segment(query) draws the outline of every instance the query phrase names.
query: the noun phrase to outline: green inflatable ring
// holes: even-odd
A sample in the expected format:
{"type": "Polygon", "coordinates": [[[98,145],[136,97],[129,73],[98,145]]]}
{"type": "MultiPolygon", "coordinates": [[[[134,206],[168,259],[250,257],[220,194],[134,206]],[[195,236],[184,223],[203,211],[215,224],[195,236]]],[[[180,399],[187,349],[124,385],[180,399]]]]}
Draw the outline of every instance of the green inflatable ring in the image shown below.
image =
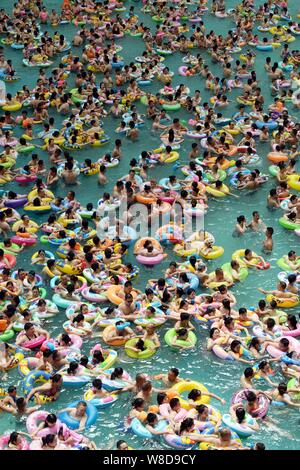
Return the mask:
{"type": "MultiPolygon", "coordinates": [[[[191,346],[190,342],[189,342],[185,340],[178,340],[177,339],[176,344],[172,344],[173,339],[176,337],[176,332],[175,328],[170,328],[166,333],[164,337],[165,341],[169,346],[177,348],[178,347],[189,347],[191,346]]],[[[195,346],[197,342],[197,338],[194,332],[193,331],[189,331],[188,338],[192,343],[193,346],[195,346]]]]}
{"type": "Polygon", "coordinates": [[[16,151],[19,153],[25,153],[23,154],[29,153],[35,150],[35,146],[33,145],[24,146],[26,145],[22,146],[24,145],[19,145],[17,146],[16,147],[16,151]]]}
{"type": "Polygon", "coordinates": [[[72,99],[73,103],[78,104],[76,103],[81,103],[85,101],[83,98],[79,98],[77,95],[78,89],[76,88],[74,88],[70,90],[70,94],[72,95],[71,101],[72,99]]]}
{"type": "Polygon", "coordinates": [[[152,20],[157,23],[161,23],[166,19],[162,18],[161,18],[156,15],[154,15],[153,17],[152,15],[152,20]]]}
{"type": "Polygon", "coordinates": [[[157,53],[160,55],[164,56],[168,56],[173,54],[173,51],[161,49],[159,48],[157,48],[157,53]]]}
{"type": "MultiPolygon", "coordinates": [[[[18,253],[11,251],[9,251],[11,250],[4,247],[4,243],[2,242],[0,242],[0,248],[4,250],[5,253],[12,254],[15,256],[19,254],[18,253]]],[[[20,249],[20,246],[14,243],[13,242],[11,248],[15,249],[16,250],[20,249]]]]}
{"type": "MultiPolygon", "coordinates": [[[[223,181],[226,179],[227,175],[226,171],[219,169],[218,172],[218,180],[223,181]]],[[[215,182],[217,180],[209,173],[205,173],[207,179],[211,182],[215,182]]]]}
{"type": "Polygon", "coordinates": [[[279,170],[278,166],[274,165],[270,165],[268,169],[270,174],[275,177],[276,177],[279,170]]]}
{"type": "MultiPolygon", "coordinates": [[[[232,270],[230,262],[229,262],[222,265],[221,268],[224,272],[224,274],[226,274],[230,276],[232,276],[232,270]]],[[[247,278],[249,273],[247,268],[245,267],[241,267],[240,270],[239,280],[242,281],[243,281],[247,278]]]]}
{"type": "MultiPolygon", "coordinates": [[[[289,389],[293,388],[297,388],[296,378],[295,377],[291,379],[290,379],[288,383],[287,384],[287,388],[289,392],[289,389]]],[[[296,393],[293,393],[293,395],[296,400],[300,400],[300,392],[296,393]]]]}
{"type": "MultiPolygon", "coordinates": [[[[39,289],[40,297],[43,299],[45,299],[47,295],[47,292],[45,288],[41,287],[39,289]]],[[[27,309],[30,305],[26,299],[22,298],[24,303],[22,303],[22,309],[27,309]]],[[[29,302],[31,302],[30,300],[29,302]]]]}
{"type": "Polygon", "coordinates": [[[277,319],[279,319],[279,323],[282,324],[286,323],[288,315],[285,313],[277,309],[276,311],[276,315],[272,315],[266,314],[263,318],[263,320],[270,318],[271,318],[276,322],[277,319]]]}
{"type": "Polygon", "coordinates": [[[281,217],[278,221],[281,226],[286,229],[291,230],[299,230],[300,228],[300,224],[295,223],[286,219],[287,218],[281,217]]]}
{"type": "MultiPolygon", "coordinates": [[[[24,330],[24,323],[18,322],[20,321],[15,321],[13,324],[13,329],[15,332],[19,332],[24,330]]],[[[37,315],[35,314],[32,315],[32,320],[37,323],[40,323],[40,321],[37,315]]]]}
{"type": "Polygon", "coordinates": [[[142,36],[142,33],[141,32],[135,33],[131,33],[130,31],[129,35],[132,37],[137,37],[137,38],[142,36]]]}
{"type": "Polygon", "coordinates": [[[40,242],[44,244],[48,243],[49,242],[48,237],[47,235],[42,235],[40,238],[40,242]]]}
{"type": "Polygon", "coordinates": [[[125,351],[128,356],[132,358],[139,359],[147,359],[154,355],[156,353],[156,349],[153,341],[146,339],[145,342],[146,349],[143,351],[138,352],[128,349],[128,346],[133,347],[135,347],[137,340],[137,338],[133,338],[129,340],[128,340],[125,345],[125,351]]]}
{"type": "Polygon", "coordinates": [[[5,169],[9,169],[13,167],[16,163],[16,161],[8,161],[10,162],[1,163],[1,166],[5,168],[5,169]]]}
{"type": "Polygon", "coordinates": [[[165,104],[162,105],[162,107],[164,110],[171,111],[175,111],[180,109],[181,108],[181,104],[180,103],[170,104],[165,103],[165,104]]]}
{"type": "Polygon", "coordinates": [[[148,99],[146,95],[143,95],[140,99],[141,104],[145,105],[146,107],[148,104],[148,99]]]}
{"type": "Polygon", "coordinates": [[[283,257],[279,259],[276,264],[282,269],[287,272],[288,272],[288,273],[293,271],[291,267],[287,264],[284,258],[285,257],[283,257]]]}

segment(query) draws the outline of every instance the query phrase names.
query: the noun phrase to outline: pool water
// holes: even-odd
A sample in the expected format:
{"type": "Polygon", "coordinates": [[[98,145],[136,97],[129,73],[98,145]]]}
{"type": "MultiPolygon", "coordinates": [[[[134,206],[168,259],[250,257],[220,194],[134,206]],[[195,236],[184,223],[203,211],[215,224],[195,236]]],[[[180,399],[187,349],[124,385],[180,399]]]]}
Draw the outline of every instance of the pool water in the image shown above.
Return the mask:
{"type": "MultiPolygon", "coordinates": [[[[237,307],[252,307],[263,297],[256,289],[262,286],[266,289],[275,287],[279,270],[275,261],[290,250],[299,248],[299,240],[294,233],[283,229],[277,222],[282,213],[268,211],[265,200],[270,189],[276,185],[271,177],[267,183],[257,191],[250,193],[240,192],[239,198],[209,199],[209,211],[205,217],[205,229],[214,234],[217,245],[223,246],[225,251],[222,257],[209,263],[209,272],[230,260],[234,250],[248,247],[261,254],[263,234],[247,233],[243,238],[234,238],[232,234],[237,215],[244,214],[249,221],[253,211],[257,209],[266,225],[274,227],[274,250],[270,256],[264,256],[271,264],[270,270],[251,273],[245,282],[231,289],[238,299],[237,307]]],[[[162,345],[157,354],[147,361],[136,361],[126,356],[121,350],[117,364],[121,366],[133,376],[138,372],[146,371],[151,376],[175,366],[179,368],[181,376],[202,382],[211,391],[226,399],[226,405],[212,401],[222,413],[228,412],[230,398],[234,392],[240,388],[239,380],[244,368],[243,364],[223,362],[204,349],[208,332],[207,327],[197,326],[198,343],[194,350],[186,352],[174,351],[165,344],[163,338],[167,327],[163,326],[159,331],[162,345]]],[[[99,411],[97,423],[86,435],[95,441],[98,447],[104,449],[114,448],[117,439],[124,439],[135,449],[156,449],[165,447],[162,440],[143,440],[126,431],[124,427],[124,418],[130,410],[130,396],[124,393],[112,407],[99,411]]],[[[108,182],[103,188],[97,185],[97,176],[86,177],[80,176],[81,186],[75,187],[76,197],[84,205],[91,201],[96,205],[97,201],[105,191],[111,192],[114,182],[128,171],[130,159],[136,157],[144,150],[150,150],[159,147],[159,136],[151,133],[151,124],[148,120],[141,130],[138,141],[134,143],[122,139],[123,157],[119,166],[107,172],[108,182]]],[[[269,412],[273,424],[262,426],[255,436],[248,439],[248,443],[263,441],[268,449],[296,450],[300,448],[299,409],[273,408],[269,412]]],[[[35,85],[38,74],[38,68],[28,69],[23,66],[21,52],[5,47],[6,57],[11,59],[22,80],[11,84],[7,84],[7,92],[14,94],[25,84],[31,88],[35,85]]],[[[165,65],[175,72],[174,85],[184,83],[193,91],[200,88],[203,103],[211,96],[204,88],[204,80],[199,77],[186,78],[178,75],[177,70],[182,63],[182,54],[178,53],[166,58],[165,65]]],[[[89,157],[95,160],[113,148],[115,139],[119,137],[114,131],[120,121],[110,118],[103,121],[105,131],[111,138],[109,144],[99,149],[90,149],[74,153],[74,157],[81,161],[89,157]]],[[[257,52],[255,68],[265,99],[265,107],[272,103],[269,80],[263,67],[267,55],[279,61],[280,48],[271,53],[257,52]]],[[[147,279],[160,277],[172,259],[181,260],[167,247],[168,258],[160,265],[152,268],[141,267],[140,277],[133,283],[137,288],[144,289],[147,279]]],[[[127,63],[131,61],[145,49],[141,40],[127,36],[119,41],[123,46],[122,54],[127,63]]],[[[235,27],[231,19],[219,19],[207,13],[203,16],[208,33],[212,29],[220,35],[235,27]]],[[[55,412],[76,399],[82,398],[85,389],[65,390],[56,403],[46,404],[45,408],[55,412]]],[[[10,414],[0,413],[0,434],[9,430],[25,430],[25,420],[18,421],[10,414]]],[[[262,159],[256,166],[263,174],[268,174],[268,163],[266,156],[269,151],[269,143],[258,144],[257,150],[262,159]]],[[[172,164],[150,170],[149,175],[156,179],[173,174],[182,179],[181,171],[174,172],[172,164]]],[[[41,245],[24,250],[18,258],[18,266],[29,270],[31,256],[41,245]]],[[[46,326],[55,335],[61,332],[61,325],[66,319],[62,310],[53,320],[47,321],[46,326]]],[[[21,381],[17,371],[13,369],[7,379],[1,379],[1,386],[20,385],[21,381]]],[[[180,163],[187,163],[192,140],[186,139],[180,150],[180,163]]],[[[234,91],[229,96],[232,104],[222,113],[228,117],[237,112],[236,98],[238,90],[234,91]]],[[[70,41],[75,31],[74,25],[62,25],[59,29],[70,41]]],[[[213,73],[223,75],[219,65],[212,64],[207,53],[203,52],[203,56],[213,73]]],[[[140,20],[154,29],[155,25],[148,16],[141,13],[140,20]]],[[[48,9],[59,7],[60,0],[44,1],[48,9]]],[[[50,115],[55,117],[56,128],[64,120],[50,108],[50,115]]],[[[59,184],[55,191],[58,196],[64,196],[68,189],[59,184]]],[[[156,80],[147,90],[156,93],[162,84],[156,80]]],[[[18,185],[11,183],[6,188],[25,193],[29,187],[19,189],[18,185]]],[[[12,4],[11,0],[1,0],[1,7],[11,11],[12,4]]],[[[30,157],[22,154],[18,160],[18,166],[26,164],[30,157]]],[[[172,114],[186,120],[190,117],[184,110],[172,114]]],[[[47,153],[40,150],[38,154],[49,168],[47,153]]],[[[86,353],[97,340],[90,340],[83,346],[86,353]]],[[[296,42],[289,47],[296,50],[300,45],[300,39],[296,35],[296,42]]],[[[141,3],[126,2],[127,6],[134,5],[137,13],[141,3]]],[[[143,114],[147,108],[137,102],[138,111],[143,114]]],[[[58,29],[47,25],[42,27],[52,33],[58,29]]],[[[135,262],[132,252],[126,256],[126,261],[135,262]]],[[[47,216],[33,216],[37,222],[44,221],[47,216]]],[[[296,1],[290,9],[292,15],[296,14],[296,1]]],[[[298,110],[290,108],[291,115],[298,117],[298,110]]],[[[233,7],[236,2],[228,1],[225,8],[233,7]]],[[[70,89],[74,87],[72,75],[69,81],[70,89]]],[[[41,126],[35,126],[35,134],[42,130],[41,126]]],[[[22,132],[17,128],[16,135],[20,136],[22,132]]],[[[57,55],[54,65],[60,63],[57,55]]],[[[154,382],[157,387],[162,387],[160,383],[154,382]]],[[[53,293],[48,288],[49,298],[53,293]]],[[[98,84],[102,76],[97,75],[98,84]]],[[[46,69],[47,77],[51,69],[46,69]]],[[[280,382],[280,375],[275,378],[280,382]]]]}

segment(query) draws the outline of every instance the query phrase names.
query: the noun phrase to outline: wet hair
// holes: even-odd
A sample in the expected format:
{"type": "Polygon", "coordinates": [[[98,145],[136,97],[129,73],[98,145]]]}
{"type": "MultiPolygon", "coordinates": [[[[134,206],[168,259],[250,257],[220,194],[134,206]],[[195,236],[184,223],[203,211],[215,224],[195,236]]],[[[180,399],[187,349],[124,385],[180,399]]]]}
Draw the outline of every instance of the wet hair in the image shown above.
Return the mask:
{"type": "Polygon", "coordinates": [[[247,367],[244,371],[244,376],[245,378],[249,378],[254,376],[254,371],[252,367],[247,367]]]}
{"type": "Polygon", "coordinates": [[[195,401],[201,397],[201,391],[197,389],[193,389],[189,392],[188,397],[188,399],[195,401]]]}
{"type": "Polygon", "coordinates": [[[135,398],[132,402],[132,404],[131,402],[133,408],[138,408],[144,405],[145,404],[145,400],[141,398],[135,398]]]}
{"type": "Polygon", "coordinates": [[[158,405],[161,405],[164,401],[167,396],[167,394],[163,392],[161,392],[157,394],[157,401],[158,405]]]}
{"type": "Polygon", "coordinates": [[[245,408],[240,407],[235,410],[235,411],[238,424],[242,424],[243,420],[244,421],[246,414],[245,410],[243,409],[245,408]]]}
{"type": "Polygon", "coordinates": [[[42,440],[42,446],[48,445],[54,442],[56,437],[56,435],[54,434],[48,434],[46,435],[41,438],[42,440]]]}

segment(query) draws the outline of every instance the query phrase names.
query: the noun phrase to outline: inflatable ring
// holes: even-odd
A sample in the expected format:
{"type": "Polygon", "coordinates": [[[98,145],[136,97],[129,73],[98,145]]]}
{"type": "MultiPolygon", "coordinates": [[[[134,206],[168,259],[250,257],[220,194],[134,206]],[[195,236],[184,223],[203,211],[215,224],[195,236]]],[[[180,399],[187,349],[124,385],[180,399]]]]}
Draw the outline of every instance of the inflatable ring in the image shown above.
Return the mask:
{"type": "MultiPolygon", "coordinates": [[[[264,418],[267,414],[270,403],[270,400],[264,395],[259,393],[258,398],[258,402],[259,406],[255,411],[253,418],[254,417],[264,418]]],[[[239,391],[234,394],[231,400],[231,405],[239,404],[243,405],[245,400],[247,399],[247,393],[251,390],[247,389],[244,389],[239,391]]]]}
{"type": "MultiPolygon", "coordinates": [[[[244,262],[242,258],[245,256],[245,250],[243,249],[239,249],[241,250],[236,250],[232,255],[232,260],[238,261],[241,267],[244,267],[248,269],[248,265],[244,262]]],[[[257,263],[254,259],[253,264],[250,265],[258,269],[267,269],[270,267],[270,263],[266,263],[266,267],[264,268],[261,265],[261,263],[257,263]]],[[[252,250],[253,257],[257,257],[258,255],[254,252],[252,250]]]]}
{"type": "MultiPolygon", "coordinates": [[[[130,428],[135,435],[144,439],[153,439],[154,435],[146,428],[138,418],[135,418],[131,421],[130,428]]],[[[169,423],[165,420],[159,420],[159,421],[155,427],[156,431],[161,431],[165,429],[169,423]]]]}
{"type": "Polygon", "coordinates": [[[118,397],[118,396],[113,394],[102,398],[97,398],[99,397],[94,398],[95,395],[92,389],[90,389],[85,392],[83,399],[95,406],[97,409],[101,408],[105,408],[109,406],[110,406],[117,401],[118,397]]]}
{"type": "Polygon", "coordinates": [[[200,249],[199,251],[199,255],[204,258],[210,260],[218,258],[224,254],[224,248],[220,246],[213,246],[212,249],[213,251],[207,254],[203,254],[200,249]]]}
{"type": "Polygon", "coordinates": [[[88,329],[90,333],[91,332],[92,332],[91,326],[88,322],[84,322],[84,323],[83,327],[86,329],[82,329],[79,327],[75,327],[72,325],[70,320],[65,322],[64,322],[63,326],[62,324],[64,330],[68,333],[75,334],[79,336],[87,336],[89,333],[85,330],[88,329]]]}
{"type": "Polygon", "coordinates": [[[153,341],[146,339],[144,343],[146,348],[144,351],[141,351],[137,352],[127,348],[130,347],[135,347],[137,341],[136,337],[128,340],[125,344],[125,351],[128,356],[132,358],[139,359],[147,359],[151,357],[156,353],[157,349],[156,349],[153,341]]]}
{"type": "MultiPolygon", "coordinates": [[[[47,259],[55,259],[55,257],[53,253],[49,251],[45,251],[46,258],[46,262],[44,263],[35,263],[36,265],[40,265],[45,266],[47,262],[47,259]]],[[[34,260],[39,257],[38,252],[36,252],[32,255],[31,260],[32,261],[34,260]]]]}
{"type": "MultiPolygon", "coordinates": [[[[178,397],[180,401],[181,407],[188,410],[194,407],[185,399],[182,396],[184,393],[189,392],[194,389],[200,390],[202,392],[207,393],[208,389],[201,383],[196,381],[187,382],[183,380],[179,382],[170,388],[167,392],[169,399],[174,397],[178,397]]],[[[208,395],[204,395],[198,400],[193,403],[198,404],[196,405],[204,404],[206,405],[210,403],[210,398],[208,395]]]]}
{"type": "MultiPolygon", "coordinates": [[[[124,289],[122,285],[111,285],[107,290],[106,294],[109,301],[116,305],[120,305],[123,301],[124,299],[117,294],[124,289]]],[[[132,291],[132,293],[134,300],[137,296],[137,293],[134,291],[132,291]]]]}
{"type": "Polygon", "coordinates": [[[253,425],[256,423],[255,422],[254,418],[250,415],[246,414],[245,418],[246,424],[244,424],[240,424],[233,420],[230,414],[224,414],[222,418],[222,420],[226,427],[230,428],[232,430],[242,438],[246,438],[251,436],[255,431],[247,425],[248,424],[253,425]]]}
{"type": "Polygon", "coordinates": [[[288,230],[299,230],[300,228],[300,224],[294,222],[290,220],[285,217],[280,217],[278,221],[281,226],[288,230]]]}
{"type": "Polygon", "coordinates": [[[176,348],[180,348],[193,347],[196,345],[197,341],[197,337],[193,331],[189,331],[188,336],[189,341],[185,340],[177,340],[175,344],[172,343],[174,338],[176,337],[176,332],[175,328],[170,328],[165,334],[164,338],[166,343],[170,346],[176,348]]]}
{"type": "Polygon", "coordinates": [[[277,297],[270,294],[266,296],[266,301],[268,302],[272,302],[270,301],[275,300],[277,304],[278,308],[293,308],[299,305],[299,297],[295,297],[290,299],[278,299],[277,297]]]}
{"type": "Polygon", "coordinates": [[[290,175],[287,182],[288,186],[295,190],[300,191],[300,175],[294,174],[296,175],[290,175]]]}
{"type": "MultiPolygon", "coordinates": [[[[63,411],[58,413],[58,418],[59,418],[61,422],[65,423],[68,427],[70,429],[75,430],[79,428],[80,424],[80,420],[78,420],[72,417],[67,411],[63,411]]],[[[84,428],[88,428],[95,424],[97,419],[98,414],[97,409],[94,405],[87,401],[86,406],[87,404],[86,412],[87,416],[87,420],[84,428]]],[[[76,408],[79,402],[77,401],[76,401],[69,404],[67,408],[76,408]]]]}
{"type": "MultiPolygon", "coordinates": [[[[42,370],[40,371],[33,371],[28,374],[24,379],[22,384],[24,396],[27,397],[31,391],[37,384],[41,383],[43,384],[49,381],[51,375],[42,370]]],[[[49,402],[54,400],[52,399],[54,398],[39,394],[38,401],[44,403],[49,402]]],[[[35,400],[37,401],[36,397],[35,400]]]]}
{"type": "Polygon", "coordinates": [[[207,185],[206,188],[207,193],[210,194],[215,197],[226,197],[226,196],[229,192],[229,187],[224,184],[222,184],[222,191],[215,189],[215,184],[211,184],[213,185],[207,185]]]}

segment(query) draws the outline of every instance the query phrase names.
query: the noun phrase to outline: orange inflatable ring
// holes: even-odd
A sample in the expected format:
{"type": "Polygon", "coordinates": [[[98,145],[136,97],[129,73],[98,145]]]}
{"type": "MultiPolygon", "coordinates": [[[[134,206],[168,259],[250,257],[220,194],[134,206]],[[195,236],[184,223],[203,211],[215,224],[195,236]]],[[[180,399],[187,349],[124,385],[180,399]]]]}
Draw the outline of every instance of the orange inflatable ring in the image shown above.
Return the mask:
{"type": "Polygon", "coordinates": [[[227,152],[228,156],[232,156],[236,154],[238,151],[238,147],[234,146],[235,147],[231,147],[229,151],[227,152]]]}
{"type": "Polygon", "coordinates": [[[204,194],[206,191],[206,187],[204,183],[200,182],[198,182],[198,188],[200,192],[200,193],[204,194]]]}
{"type": "Polygon", "coordinates": [[[285,155],[279,152],[270,152],[267,156],[268,160],[275,163],[284,162],[288,161],[288,157],[285,155]]]}
{"type": "Polygon", "coordinates": [[[32,237],[32,233],[22,232],[18,232],[17,231],[16,236],[24,238],[30,238],[32,237]]]}
{"type": "MultiPolygon", "coordinates": [[[[120,292],[125,288],[121,285],[113,285],[107,288],[107,297],[109,301],[116,305],[120,305],[123,301],[124,300],[123,298],[119,296],[119,292],[120,292]]],[[[131,293],[134,299],[137,297],[137,293],[134,291],[131,292],[131,293]]]]}
{"type": "Polygon", "coordinates": [[[115,326],[113,325],[108,325],[103,331],[103,333],[102,338],[105,343],[112,346],[121,346],[125,344],[128,339],[124,337],[124,339],[118,339],[112,340],[108,338],[109,334],[114,330],[115,330],[115,326]]]}
{"type": "Polygon", "coordinates": [[[144,243],[148,240],[152,242],[153,247],[159,250],[162,250],[162,248],[160,244],[156,239],[149,237],[144,237],[140,239],[135,243],[133,253],[136,255],[138,255],[141,249],[143,249],[143,247],[144,243]]]}

